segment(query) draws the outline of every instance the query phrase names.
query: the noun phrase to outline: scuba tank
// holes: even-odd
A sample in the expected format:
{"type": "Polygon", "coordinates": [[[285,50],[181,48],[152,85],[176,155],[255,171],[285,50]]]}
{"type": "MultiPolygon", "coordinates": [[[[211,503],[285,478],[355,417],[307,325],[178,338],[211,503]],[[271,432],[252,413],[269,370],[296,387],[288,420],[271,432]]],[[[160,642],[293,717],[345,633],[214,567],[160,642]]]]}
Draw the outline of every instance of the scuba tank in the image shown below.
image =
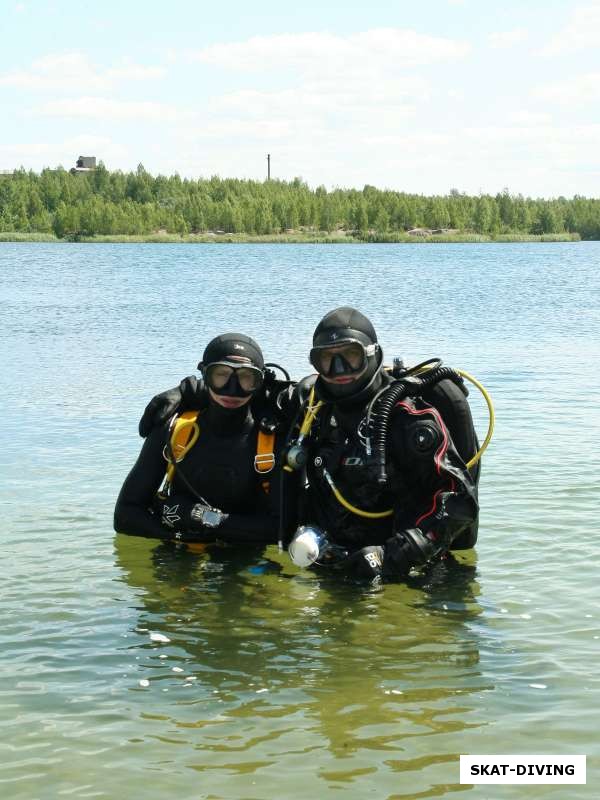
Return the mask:
{"type": "MultiPolygon", "coordinates": [[[[439,412],[451,436],[457,451],[467,466],[476,486],[479,482],[481,466],[480,456],[489,442],[493,425],[493,409],[486,391],[467,373],[443,366],[441,359],[434,358],[407,369],[399,359],[395,359],[391,374],[397,380],[374,398],[369,407],[369,413],[373,418],[375,432],[374,437],[374,454],[379,467],[379,482],[384,483],[387,479],[385,468],[385,452],[389,417],[393,408],[400,399],[407,396],[419,397],[439,412]],[[468,390],[464,378],[472,381],[484,393],[490,412],[490,426],[484,447],[480,449],[468,400],[468,390]]],[[[470,549],[476,544],[478,535],[478,518],[452,542],[452,550],[470,549]]]]}

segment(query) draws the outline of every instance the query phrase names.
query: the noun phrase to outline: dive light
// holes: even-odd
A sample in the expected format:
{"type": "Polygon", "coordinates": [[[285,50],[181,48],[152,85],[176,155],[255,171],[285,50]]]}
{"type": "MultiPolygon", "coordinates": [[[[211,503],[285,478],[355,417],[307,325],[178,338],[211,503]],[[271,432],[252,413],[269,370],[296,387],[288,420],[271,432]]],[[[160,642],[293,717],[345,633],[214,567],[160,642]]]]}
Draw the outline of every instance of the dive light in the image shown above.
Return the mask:
{"type": "Polygon", "coordinates": [[[288,552],[291,560],[296,566],[305,568],[317,562],[330,547],[325,534],[320,528],[310,525],[301,525],[297,529],[288,547],[288,552]]]}

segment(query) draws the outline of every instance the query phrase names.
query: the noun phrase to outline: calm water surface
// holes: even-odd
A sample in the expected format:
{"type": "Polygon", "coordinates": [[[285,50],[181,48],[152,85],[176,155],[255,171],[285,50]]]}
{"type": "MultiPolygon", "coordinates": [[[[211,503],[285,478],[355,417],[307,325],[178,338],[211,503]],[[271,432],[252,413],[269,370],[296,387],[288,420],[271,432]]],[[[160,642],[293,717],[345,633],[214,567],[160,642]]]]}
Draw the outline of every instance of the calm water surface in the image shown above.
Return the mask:
{"type": "MultiPolygon", "coordinates": [[[[333,797],[389,799],[438,797],[458,793],[473,798],[589,798],[598,796],[600,688],[599,504],[600,442],[600,244],[366,246],[0,245],[0,341],[2,353],[0,458],[4,515],[0,645],[0,796],[16,800],[56,798],[210,798],[214,800],[333,797]],[[498,416],[496,436],[483,464],[480,545],[425,576],[377,589],[360,589],[297,570],[273,547],[261,555],[218,552],[209,559],[149,541],[113,536],[112,511],[117,492],[140,447],[136,424],[147,398],[192,372],[209,337],[236,327],[259,338],[269,360],[284,362],[297,377],[307,372],[310,335],[321,314],[340,304],[357,305],[373,319],[387,356],[401,355],[410,364],[434,355],[481,378],[493,396],[498,416]],[[457,760],[460,753],[587,753],[588,786],[460,786],[457,760]]],[[[485,404],[475,395],[472,404],[481,432],[486,426],[485,404]]]]}

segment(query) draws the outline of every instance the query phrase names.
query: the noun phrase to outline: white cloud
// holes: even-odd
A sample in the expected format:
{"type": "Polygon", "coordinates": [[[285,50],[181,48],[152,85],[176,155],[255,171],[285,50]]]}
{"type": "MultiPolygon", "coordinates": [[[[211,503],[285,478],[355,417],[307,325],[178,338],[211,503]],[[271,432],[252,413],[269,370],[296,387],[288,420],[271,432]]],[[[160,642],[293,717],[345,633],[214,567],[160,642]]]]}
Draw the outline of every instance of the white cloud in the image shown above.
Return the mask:
{"type": "Polygon", "coordinates": [[[426,88],[419,83],[416,87],[399,89],[396,85],[385,83],[374,89],[366,84],[348,86],[326,81],[320,83],[308,81],[299,88],[274,91],[243,90],[230,93],[214,99],[196,116],[177,126],[176,135],[189,146],[201,142],[214,149],[221,142],[227,142],[233,149],[253,147],[261,149],[276,148],[279,155],[286,150],[296,154],[306,146],[314,151],[336,153],[342,158],[366,138],[378,133],[394,136],[415,116],[420,98],[414,98],[420,92],[427,98],[426,88]]]}
{"type": "Polygon", "coordinates": [[[94,96],[85,96],[51,101],[43,104],[30,112],[36,115],[51,117],[68,117],[91,118],[106,120],[152,120],[168,122],[190,115],[166,104],[142,101],[132,102],[94,96]]]}
{"type": "Polygon", "coordinates": [[[465,133],[466,141],[470,141],[470,148],[475,159],[491,158],[499,172],[504,164],[514,172],[522,169],[526,177],[529,170],[545,166],[547,171],[576,169],[584,165],[594,163],[595,155],[600,147],[600,124],[589,124],[585,125],[574,125],[494,126],[466,128],[465,133]]]}
{"type": "Polygon", "coordinates": [[[255,71],[295,69],[303,73],[316,74],[354,73],[360,70],[397,72],[403,68],[462,58],[470,51],[467,42],[421,34],[412,30],[381,28],[348,35],[340,35],[322,32],[313,32],[254,37],[243,42],[212,45],[190,55],[191,60],[231,70],[255,71]]]}
{"type": "Polygon", "coordinates": [[[580,106],[591,107],[600,100],[600,72],[577,75],[573,78],[555,82],[539,87],[533,91],[533,95],[539,100],[563,107],[575,108],[580,106]]]}
{"type": "Polygon", "coordinates": [[[519,127],[529,127],[539,125],[546,125],[550,123],[552,118],[552,114],[545,112],[539,112],[527,110],[521,110],[509,113],[506,118],[507,124],[519,127]]]}
{"type": "Polygon", "coordinates": [[[273,174],[287,179],[300,174],[313,186],[322,183],[328,186],[361,186],[365,183],[426,194],[447,191],[453,186],[470,193],[499,191],[506,186],[513,192],[543,196],[595,194],[599,170],[590,170],[600,146],[600,125],[507,125],[502,126],[454,127],[440,131],[404,130],[400,127],[395,131],[374,129],[359,136],[340,137],[324,126],[308,134],[304,131],[295,137],[287,136],[273,148],[264,141],[242,137],[233,148],[228,138],[199,141],[190,129],[188,138],[180,140],[176,158],[171,152],[163,154],[168,163],[160,169],[181,169],[181,162],[194,174],[217,174],[242,177],[262,177],[265,170],[265,154],[271,151],[273,174]]]}
{"type": "Polygon", "coordinates": [[[555,35],[541,51],[543,55],[551,56],[580,50],[588,48],[597,48],[600,40],[600,2],[597,1],[575,8],[567,25],[561,32],[555,35]]]}
{"type": "Polygon", "coordinates": [[[430,80],[406,72],[408,66],[461,57],[469,50],[464,43],[393,29],[378,29],[348,36],[319,33],[286,34],[255,38],[239,43],[213,45],[191,56],[192,60],[221,68],[246,71],[267,70],[273,74],[296,73],[283,89],[265,89],[261,78],[260,88],[239,89],[214,97],[203,109],[201,126],[190,131],[193,137],[224,137],[229,140],[242,137],[296,145],[301,140],[324,146],[330,140],[338,149],[346,147],[352,139],[370,135],[376,130],[392,135],[432,97],[430,80]]]}
{"type": "MultiPolygon", "coordinates": [[[[549,124],[528,126],[493,126],[467,127],[423,138],[414,136],[400,137],[396,141],[386,140],[379,143],[383,152],[399,154],[385,160],[389,186],[405,186],[414,191],[426,192],[442,190],[437,176],[443,175],[447,186],[455,186],[472,194],[482,190],[493,193],[508,185],[511,191],[542,196],[571,195],[577,193],[594,193],[597,179],[589,169],[600,146],[600,125],[574,125],[554,126],[549,124]]],[[[370,163],[373,173],[382,173],[382,160],[378,157],[379,149],[375,141],[374,156],[370,163]]]]}
{"type": "Polygon", "coordinates": [[[493,32],[488,35],[488,42],[493,49],[507,49],[523,42],[528,38],[528,33],[525,29],[519,28],[513,30],[502,32],[493,32]]]}
{"type": "Polygon", "coordinates": [[[52,146],[46,143],[41,143],[20,144],[12,144],[0,143],[0,157],[4,162],[13,164],[17,163],[19,164],[24,163],[23,155],[28,159],[32,157],[43,155],[51,150],[52,146]]]}
{"type": "Polygon", "coordinates": [[[109,83],[113,83],[117,81],[135,81],[152,80],[164,77],[165,71],[164,67],[141,65],[126,60],[119,66],[106,70],[105,77],[109,83]]]}
{"type": "Polygon", "coordinates": [[[274,88],[260,75],[249,88],[237,88],[237,76],[233,80],[233,89],[212,97],[194,119],[180,125],[173,133],[190,154],[189,164],[205,160],[205,149],[216,152],[226,142],[229,148],[223,172],[230,174],[237,163],[240,175],[248,175],[248,167],[234,153],[248,153],[248,163],[256,163],[254,152],[275,150],[280,164],[286,163],[294,175],[303,173],[305,164],[325,160],[332,180],[334,167],[343,175],[359,151],[363,157],[370,152],[365,142],[376,134],[396,140],[435,93],[430,79],[407,72],[409,67],[462,58],[470,49],[465,43],[396,29],[379,29],[345,36],[328,33],[285,34],[253,38],[243,42],[213,45],[188,56],[191,61],[229,71],[251,73],[263,70],[277,77],[283,88],[274,88]]]}
{"type": "Polygon", "coordinates": [[[126,155],[126,148],[108,138],[86,133],[66,139],[58,143],[39,142],[8,144],[0,144],[0,167],[8,169],[14,168],[21,165],[38,170],[44,165],[52,167],[62,164],[67,168],[74,165],[76,158],[82,153],[96,155],[108,164],[112,164],[126,155]]]}
{"type": "Polygon", "coordinates": [[[51,54],[37,60],[26,70],[17,70],[0,75],[0,85],[9,86],[27,90],[40,91],[80,92],[85,93],[110,89],[116,83],[131,80],[137,81],[160,78],[165,73],[161,67],[138,65],[127,60],[108,68],[101,68],[91,62],[84,53],[76,52],[70,53],[51,54]]]}
{"type": "Polygon", "coordinates": [[[232,92],[215,99],[208,107],[216,113],[236,113],[248,117],[278,117],[285,116],[290,119],[309,118],[313,115],[329,115],[331,124],[335,127],[343,126],[346,117],[360,118],[366,113],[388,112],[393,115],[411,113],[417,103],[430,99],[430,85],[422,79],[413,78],[402,85],[392,80],[385,80],[374,86],[367,78],[362,79],[344,83],[333,80],[308,80],[297,87],[275,91],[244,90],[232,92]]]}

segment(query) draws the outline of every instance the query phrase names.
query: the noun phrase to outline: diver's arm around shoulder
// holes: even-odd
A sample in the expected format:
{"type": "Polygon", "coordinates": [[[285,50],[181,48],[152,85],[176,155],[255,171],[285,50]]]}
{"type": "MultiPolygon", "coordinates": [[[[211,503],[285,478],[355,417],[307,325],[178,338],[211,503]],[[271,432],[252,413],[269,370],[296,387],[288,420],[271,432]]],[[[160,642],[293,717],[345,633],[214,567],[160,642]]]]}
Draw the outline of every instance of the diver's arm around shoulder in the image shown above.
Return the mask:
{"type": "Polygon", "coordinates": [[[202,380],[192,375],[184,378],[177,386],[155,395],[147,405],[140,420],[138,428],[140,436],[144,438],[149,435],[151,431],[162,426],[176,413],[204,408],[208,402],[208,393],[202,380]]]}

